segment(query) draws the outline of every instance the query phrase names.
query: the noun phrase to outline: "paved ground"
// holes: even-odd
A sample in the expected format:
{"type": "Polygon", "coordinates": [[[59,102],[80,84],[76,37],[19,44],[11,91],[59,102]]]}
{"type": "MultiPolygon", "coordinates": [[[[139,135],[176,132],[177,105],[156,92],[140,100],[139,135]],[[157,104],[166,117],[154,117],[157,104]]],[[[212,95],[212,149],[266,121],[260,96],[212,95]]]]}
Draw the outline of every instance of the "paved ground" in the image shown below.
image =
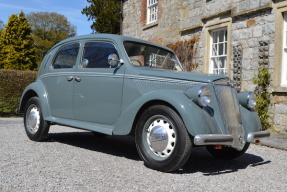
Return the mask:
{"type": "Polygon", "coordinates": [[[123,191],[253,191],[287,191],[287,151],[258,145],[251,145],[246,154],[235,160],[229,161],[218,160],[209,155],[203,147],[193,149],[191,157],[182,169],[173,173],[163,173],[149,169],[144,166],[137,153],[133,137],[109,136],[99,139],[89,132],[58,126],[51,126],[49,137],[45,142],[34,142],[29,140],[25,134],[22,119],[16,118],[0,118],[0,191],[123,191]]]}

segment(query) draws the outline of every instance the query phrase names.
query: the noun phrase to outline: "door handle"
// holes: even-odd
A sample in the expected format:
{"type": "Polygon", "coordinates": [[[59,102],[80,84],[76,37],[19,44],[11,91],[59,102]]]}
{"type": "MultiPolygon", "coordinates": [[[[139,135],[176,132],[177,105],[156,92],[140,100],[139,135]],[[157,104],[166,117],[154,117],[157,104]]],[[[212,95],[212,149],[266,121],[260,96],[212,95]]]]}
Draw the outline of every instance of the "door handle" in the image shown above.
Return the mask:
{"type": "Polygon", "coordinates": [[[72,76],[68,76],[67,79],[69,81],[71,81],[75,78],[72,76]]]}
{"type": "Polygon", "coordinates": [[[82,81],[81,80],[81,78],[77,77],[75,77],[75,80],[78,82],[82,81]]]}

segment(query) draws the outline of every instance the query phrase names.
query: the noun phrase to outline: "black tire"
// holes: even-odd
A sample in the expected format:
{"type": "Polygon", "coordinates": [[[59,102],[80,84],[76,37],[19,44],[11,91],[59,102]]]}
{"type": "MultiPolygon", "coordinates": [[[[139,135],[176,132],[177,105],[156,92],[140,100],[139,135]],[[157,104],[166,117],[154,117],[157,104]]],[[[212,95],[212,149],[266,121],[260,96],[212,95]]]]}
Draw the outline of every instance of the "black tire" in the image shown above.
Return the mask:
{"type": "Polygon", "coordinates": [[[144,111],[139,120],[136,127],[135,139],[138,152],[141,158],[144,162],[147,167],[160,171],[165,172],[169,172],[177,170],[182,167],[189,157],[191,152],[192,144],[189,135],[183,122],[179,115],[175,111],[168,107],[163,105],[156,105],[150,107],[144,111]]]}
{"type": "Polygon", "coordinates": [[[239,151],[231,147],[227,147],[225,146],[221,149],[216,149],[215,146],[206,146],[207,151],[216,158],[229,160],[237,158],[244,154],[248,148],[250,144],[251,143],[246,143],[243,149],[239,151]]]}
{"type": "Polygon", "coordinates": [[[27,136],[28,136],[30,140],[36,141],[40,141],[44,140],[47,136],[49,131],[50,124],[46,121],[43,118],[41,108],[40,101],[38,97],[33,97],[29,99],[25,106],[24,113],[24,124],[27,136]]]}

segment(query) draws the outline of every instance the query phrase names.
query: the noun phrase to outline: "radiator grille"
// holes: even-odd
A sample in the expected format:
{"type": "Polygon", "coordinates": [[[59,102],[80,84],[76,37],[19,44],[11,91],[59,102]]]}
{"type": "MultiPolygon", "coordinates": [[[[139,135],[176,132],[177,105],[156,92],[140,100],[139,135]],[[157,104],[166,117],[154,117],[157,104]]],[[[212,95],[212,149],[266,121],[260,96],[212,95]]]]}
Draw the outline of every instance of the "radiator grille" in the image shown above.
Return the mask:
{"type": "Polygon", "coordinates": [[[237,99],[237,94],[236,89],[231,87],[231,86],[222,85],[218,85],[214,85],[215,92],[219,107],[223,122],[224,126],[228,133],[232,135],[234,138],[234,142],[233,147],[239,148],[243,147],[245,143],[244,140],[244,132],[243,128],[241,124],[241,119],[238,100],[237,99]]]}

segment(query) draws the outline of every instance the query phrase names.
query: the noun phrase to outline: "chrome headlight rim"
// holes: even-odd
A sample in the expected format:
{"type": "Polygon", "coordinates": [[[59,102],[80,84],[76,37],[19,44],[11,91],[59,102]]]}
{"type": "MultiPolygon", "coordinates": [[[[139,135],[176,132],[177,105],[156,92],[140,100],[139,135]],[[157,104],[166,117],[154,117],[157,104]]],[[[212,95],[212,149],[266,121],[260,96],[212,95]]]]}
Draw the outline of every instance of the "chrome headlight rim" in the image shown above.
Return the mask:
{"type": "Polygon", "coordinates": [[[247,107],[251,109],[254,109],[256,105],[256,96],[254,92],[249,92],[247,96],[247,107]]]}
{"type": "Polygon", "coordinates": [[[198,91],[198,104],[203,107],[204,107],[208,106],[211,100],[211,93],[209,87],[205,86],[201,86],[198,91]]]}

